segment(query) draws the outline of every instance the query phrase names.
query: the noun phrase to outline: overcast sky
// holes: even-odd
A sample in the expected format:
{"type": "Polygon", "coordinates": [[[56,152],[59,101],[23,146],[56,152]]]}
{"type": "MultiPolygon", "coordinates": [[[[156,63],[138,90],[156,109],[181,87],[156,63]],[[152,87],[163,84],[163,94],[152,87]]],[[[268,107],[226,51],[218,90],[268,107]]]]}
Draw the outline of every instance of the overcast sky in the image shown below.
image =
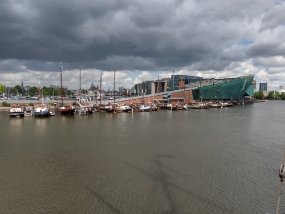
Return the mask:
{"type": "Polygon", "coordinates": [[[103,70],[103,84],[106,89],[113,87],[113,70],[116,69],[116,85],[130,87],[135,83],[145,80],[169,77],[173,73],[177,74],[198,75],[204,77],[231,77],[248,74],[254,74],[257,82],[268,82],[269,89],[276,89],[281,85],[285,85],[285,2],[280,0],[239,0],[235,1],[223,0],[78,0],[0,0],[0,83],[10,87],[22,82],[26,85],[60,85],[59,62],[63,64],[63,84],[70,88],[79,88],[79,70],[82,69],[82,88],[88,88],[93,81],[95,85],[99,84],[100,74],[103,70]]]}

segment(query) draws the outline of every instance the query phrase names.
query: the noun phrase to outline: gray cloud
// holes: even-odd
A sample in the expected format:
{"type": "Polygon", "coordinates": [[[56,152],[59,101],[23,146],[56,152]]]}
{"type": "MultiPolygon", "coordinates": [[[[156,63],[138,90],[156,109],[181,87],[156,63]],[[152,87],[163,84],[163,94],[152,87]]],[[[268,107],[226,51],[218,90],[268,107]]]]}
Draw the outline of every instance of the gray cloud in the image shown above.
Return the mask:
{"type": "Polygon", "coordinates": [[[285,44],[281,43],[273,42],[265,42],[263,43],[258,43],[253,45],[249,48],[247,52],[250,58],[251,57],[267,57],[276,56],[280,56],[284,55],[285,51],[285,44]]]}
{"type": "Polygon", "coordinates": [[[285,25],[284,21],[285,19],[285,5],[284,3],[276,7],[271,8],[271,10],[263,16],[262,21],[262,30],[267,29],[272,29],[280,27],[285,25]]]}
{"type": "Polygon", "coordinates": [[[57,72],[59,60],[63,62],[65,70],[84,69],[144,71],[144,70],[155,71],[177,70],[187,68],[191,71],[213,71],[222,72],[226,71],[234,65],[252,60],[255,66],[265,65],[265,60],[258,60],[259,57],[268,58],[278,56],[284,56],[284,15],[285,3],[268,0],[264,1],[254,0],[227,1],[221,0],[208,1],[164,0],[70,0],[33,0],[19,1],[1,0],[0,5],[0,72],[16,72],[34,71],[57,72]]]}

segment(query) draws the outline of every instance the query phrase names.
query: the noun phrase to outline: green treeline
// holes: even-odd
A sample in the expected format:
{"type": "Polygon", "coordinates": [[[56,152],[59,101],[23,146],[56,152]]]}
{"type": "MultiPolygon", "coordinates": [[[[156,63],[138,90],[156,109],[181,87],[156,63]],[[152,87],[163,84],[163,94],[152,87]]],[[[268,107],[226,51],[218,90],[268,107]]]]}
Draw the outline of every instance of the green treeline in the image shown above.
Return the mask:
{"type": "Polygon", "coordinates": [[[283,91],[282,93],[275,91],[269,91],[267,95],[264,94],[264,92],[259,91],[254,93],[254,98],[256,99],[260,99],[260,100],[264,99],[273,100],[285,100],[285,94],[283,91]]]}
{"type": "MultiPolygon", "coordinates": [[[[0,94],[1,96],[4,92],[5,94],[5,95],[10,97],[13,96],[27,96],[31,97],[40,95],[47,96],[60,96],[61,94],[61,89],[57,87],[47,87],[45,86],[41,88],[37,87],[22,87],[19,85],[17,85],[13,87],[5,87],[4,85],[0,84],[0,94]]],[[[71,95],[72,93],[72,92],[66,89],[63,89],[63,95],[71,95]]]]}

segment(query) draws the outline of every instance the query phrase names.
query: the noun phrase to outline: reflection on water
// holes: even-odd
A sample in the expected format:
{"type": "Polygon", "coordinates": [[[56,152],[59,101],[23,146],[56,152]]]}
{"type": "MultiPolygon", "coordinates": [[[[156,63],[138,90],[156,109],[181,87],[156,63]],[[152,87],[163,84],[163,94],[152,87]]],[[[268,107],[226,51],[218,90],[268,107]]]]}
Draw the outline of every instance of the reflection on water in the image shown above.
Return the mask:
{"type": "Polygon", "coordinates": [[[11,129],[17,131],[20,129],[21,130],[22,130],[24,121],[24,118],[9,118],[9,124],[11,129]]]}
{"type": "MultiPolygon", "coordinates": [[[[282,119],[285,115],[283,102],[269,102],[242,107],[203,110],[120,113],[115,114],[97,113],[87,116],[59,116],[37,119],[31,118],[9,119],[7,113],[0,111],[1,129],[0,154],[0,192],[0,213],[143,213],[274,213],[277,196],[278,182],[277,173],[282,157],[284,147],[282,119]]],[[[281,209],[285,211],[283,199],[281,209]]]]}
{"type": "Polygon", "coordinates": [[[44,136],[45,135],[47,130],[45,129],[47,129],[48,121],[51,118],[35,118],[35,122],[34,133],[36,133],[36,134],[44,136]]]}

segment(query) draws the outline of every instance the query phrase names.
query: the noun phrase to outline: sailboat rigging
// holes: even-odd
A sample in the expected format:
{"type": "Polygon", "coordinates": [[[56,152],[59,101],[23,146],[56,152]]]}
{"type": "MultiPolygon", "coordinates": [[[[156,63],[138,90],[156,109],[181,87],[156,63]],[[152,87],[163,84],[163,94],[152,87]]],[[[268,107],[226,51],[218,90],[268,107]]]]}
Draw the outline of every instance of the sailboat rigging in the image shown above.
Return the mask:
{"type": "Polygon", "coordinates": [[[82,89],[81,88],[81,68],[80,70],[80,75],[79,80],[80,78],[79,93],[79,102],[77,103],[79,107],[75,111],[81,115],[85,115],[94,113],[93,112],[93,107],[91,107],[87,101],[88,100],[82,101],[81,94],[82,89]]]}
{"type": "Polygon", "coordinates": [[[73,105],[69,104],[64,104],[63,99],[63,93],[62,76],[62,71],[63,67],[61,63],[61,61],[59,66],[60,72],[60,78],[61,94],[61,105],[57,108],[58,112],[59,112],[63,115],[73,115],[75,111],[75,107],[73,105]]]}
{"type": "Polygon", "coordinates": [[[37,117],[47,117],[51,116],[50,111],[47,104],[44,103],[43,88],[42,89],[39,85],[39,97],[38,104],[34,106],[34,116],[37,117]]]}

